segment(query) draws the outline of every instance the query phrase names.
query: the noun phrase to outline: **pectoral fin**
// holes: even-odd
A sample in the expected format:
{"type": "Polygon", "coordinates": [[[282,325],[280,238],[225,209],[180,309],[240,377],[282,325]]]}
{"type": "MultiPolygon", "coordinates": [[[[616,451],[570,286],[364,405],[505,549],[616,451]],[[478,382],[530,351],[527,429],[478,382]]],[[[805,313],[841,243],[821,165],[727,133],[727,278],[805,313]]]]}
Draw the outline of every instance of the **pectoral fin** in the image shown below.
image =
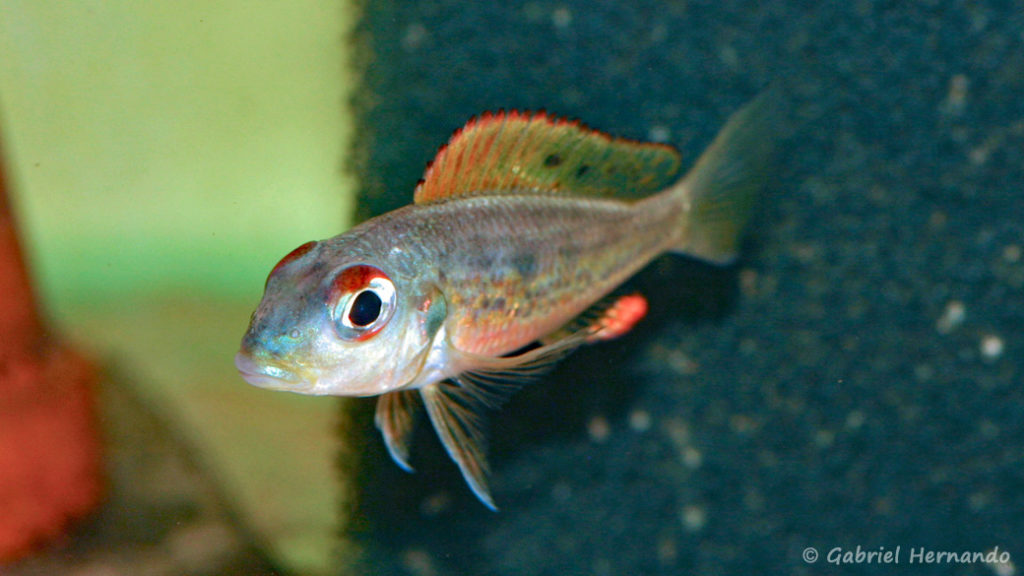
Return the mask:
{"type": "Polygon", "coordinates": [[[532,380],[540,376],[581,345],[588,342],[595,330],[588,326],[581,329],[558,334],[556,338],[546,339],[541,342],[541,346],[513,356],[492,357],[466,354],[458,354],[458,364],[466,368],[455,379],[464,387],[471,388],[486,406],[492,408],[498,407],[513,393],[532,380]]]}

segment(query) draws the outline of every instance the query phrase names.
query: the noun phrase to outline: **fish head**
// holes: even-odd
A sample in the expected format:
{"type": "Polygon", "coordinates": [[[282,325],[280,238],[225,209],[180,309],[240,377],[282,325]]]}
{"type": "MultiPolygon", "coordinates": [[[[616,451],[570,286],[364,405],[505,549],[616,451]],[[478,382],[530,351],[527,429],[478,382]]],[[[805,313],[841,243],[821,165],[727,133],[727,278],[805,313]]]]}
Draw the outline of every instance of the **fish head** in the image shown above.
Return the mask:
{"type": "Polygon", "coordinates": [[[343,236],[329,241],[305,243],[286,256],[274,267],[268,277],[263,297],[252,317],[235,362],[240,373],[250,384],[266,388],[315,395],[368,396],[387,393],[413,381],[422,369],[433,339],[441,323],[437,315],[445,310],[431,290],[419,290],[417,277],[385,257],[376,257],[357,243],[347,247],[343,236]]]}

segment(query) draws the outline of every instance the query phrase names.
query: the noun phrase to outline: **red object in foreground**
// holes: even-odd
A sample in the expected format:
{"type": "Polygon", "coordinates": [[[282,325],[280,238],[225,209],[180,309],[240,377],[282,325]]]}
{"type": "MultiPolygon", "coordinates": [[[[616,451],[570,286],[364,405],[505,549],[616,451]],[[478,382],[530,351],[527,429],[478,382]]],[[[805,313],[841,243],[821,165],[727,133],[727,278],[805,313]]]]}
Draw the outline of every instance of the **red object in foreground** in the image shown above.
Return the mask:
{"type": "Polygon", "coordinates": [[[36,546],[63,533],[69,522],[91,511],[99,502],[102,485],[101,444],[95,416],[94,387],[97,373],[89,363],[47,332],[39,317],[25,264],[21,253],[0,165],[0,562],[12,560],[29,552],[36,546]]]}

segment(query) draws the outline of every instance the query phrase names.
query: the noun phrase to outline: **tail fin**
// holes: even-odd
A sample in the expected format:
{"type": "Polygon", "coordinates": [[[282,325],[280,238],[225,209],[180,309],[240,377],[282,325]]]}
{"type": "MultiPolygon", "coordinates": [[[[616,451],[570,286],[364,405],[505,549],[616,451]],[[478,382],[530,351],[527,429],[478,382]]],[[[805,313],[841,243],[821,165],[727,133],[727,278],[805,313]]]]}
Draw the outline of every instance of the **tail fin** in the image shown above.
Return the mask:
{"type": "Polygon", "coordinates": [[[766,92],[735,112],[694,166],[682,181],[678,189],[689,209],[685,215],[683,240],[674,250],[719,264],[727,264],[735,259],[742,229],[748,220],[757,193],[765,180],[773,149],[774,101],[777,97],[771,92],[766,92]]]}

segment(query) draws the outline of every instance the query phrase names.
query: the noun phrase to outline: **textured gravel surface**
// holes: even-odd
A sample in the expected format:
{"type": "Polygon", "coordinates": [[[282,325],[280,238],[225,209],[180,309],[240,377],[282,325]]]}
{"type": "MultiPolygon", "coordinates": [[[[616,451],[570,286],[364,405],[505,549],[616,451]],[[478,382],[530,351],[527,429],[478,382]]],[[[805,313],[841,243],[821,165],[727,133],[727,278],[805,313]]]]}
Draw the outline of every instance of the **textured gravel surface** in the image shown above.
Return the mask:
{"type": "MultiPolygon", "coordinates": [[[[781,154],[738,266],[722,271],[677,258],[658,261],[635,281],[652,298],[653,318],[625,339],[578,353],[492,418],[493,489],[501,513],[492,514],[473,501],[427,429],[419,435],[412,460],[419,473],[408,476],[382,461],[369,483],[366,506],[380,574],[865,574],[893,568],[863,563],[828,565],[833,548],[899,551],[901,565],[910,563],[912,549],[1010,553],[1012,563],[1024,564],[1024,330],[1024,33],[1024,11],[1013,1],[758,3],[731,1],[394,2],[371,2],[362,32],[374,55],[368,62],[362,139],[365,215],[409,203],[414,183],[439,144],[471,115],[499,108],[547,109],[621,136],[670,141],[692,161],[734,109],[770,84],[778,86],[788,102],[781,154]],[[820,554],[815,564],[803,558],[811,546],[820,554]]],[[[913,574],[1014,574],[1012,564],[919,564],[913,574]]]]}

